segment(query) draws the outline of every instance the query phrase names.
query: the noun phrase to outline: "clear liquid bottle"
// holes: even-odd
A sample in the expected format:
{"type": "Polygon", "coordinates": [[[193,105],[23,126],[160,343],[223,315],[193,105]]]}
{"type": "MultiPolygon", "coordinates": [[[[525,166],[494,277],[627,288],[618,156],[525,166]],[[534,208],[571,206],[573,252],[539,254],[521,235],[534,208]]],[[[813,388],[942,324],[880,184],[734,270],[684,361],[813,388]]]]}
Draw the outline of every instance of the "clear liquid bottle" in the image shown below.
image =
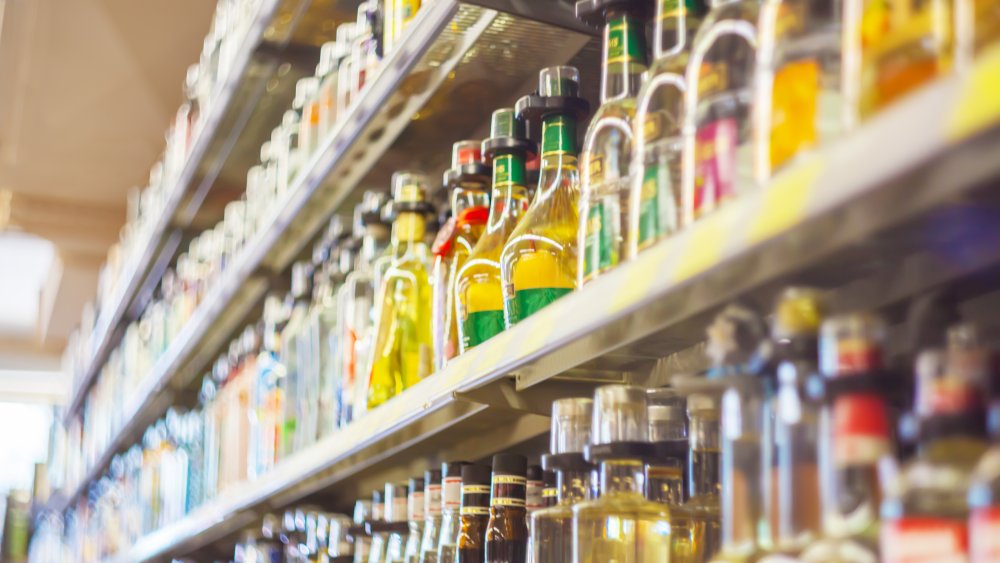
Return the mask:
{"type": "Polygon", "coordinates": [[[312,355],[307,329],[307,320],[312,292],[312,265],[308,262],[300,262],[293,265],[292,272],[292,288],[289,298],[290,315],[281,337],[282,342],[281,361],[287,371],[284,381],[285,410],[283,418],[282,445],[281,452],[283,457],[287,457],[303,448],[311,442],[309,428],[315,410],[311,408],[311,403],[317,395],[310,377],[313,372],[310,363],[312,355]]]}
{"type": "Polygon", "coordinates": [[[425,524],[426,515],[425,500],[425,479],[421,477],[409,479],[409,492],[407,506],[409,528],[404,551],[404,563],[420,563],[420,553],[421,541],[425,524]]]}
{"type": "Polygon", "coordinates": [[[686,92],[684,101],[682,189],[682,225],[687,225],[754,186],[751,109],[756,68],[760,0],[712,0],[709,12],[698,29],[688,62],[685,81],[686,92]]]}
{"type": "Polygon", "coordinates": [[[452,154],[452,167],[444,173],[443,184],[450,192],[452,216],[439,232],[432,247],[435,258],[432,273],[433,286],[432,329],[434,337],[434,370],[439,371],[458,353],[459,337],[456,311],[455,288],[458,272],[464,265],[485,230],[489,213],[489,187],[491,167],[483,161],[479,141],[466,140],[454,143],[452,154]]]}
{"type": "Polygon", "coordinates": [[[386,524],[386,499],[382,490],[375,490],[372,494],[372,509],[370,519],[365,522],[366,528],[371,538],[371,545],[366,563],[385,563],[385,559],[388,540],[388,534],[386,524]]]}
{"type": "Polygon", "coordinates": [[[576,154],[576,125],[587,113],[588,103],[579,96],[579,73],[574,67],[551,67],[540,71],[539,94],[522,97],[516,104],[517,113],[528,121],[542,120],[542,160],[538,191],[528,210],[509,238],[501,254],[501,274],[504,296],[505,325],[509,328],[575,289],[576,285],[579,179],[576,154]]]}
{"type": "Polygon", "coordinates": [[[644,73],[648,67],[645,39],[645,26],[649,3],[645,1],[630,1],[582,0],[576,3],[576,15],[586,22],[603,28],[603,47],[601,104],[595,113],[586,132],[581,158],[583,165],[579,214],[577,284],[581,285],[614,267],[626,257],[627,241],[634,226],[628,222],[628,200],[632,174],[633,124],[636,113],[636,100],[644,73]]]}
{"type": "Polygon", "coordinates": [[[251,459],[247,474],[254,478],[266,474],[274,465],[279,457],[281,440],[281,417],[284,410],[284,388],[283,381],[286,371],[280,360],[280,352],[281,330],[286,320],[281,300],[277,294],[272,293],[266,297],[264,305],[264,329],[262,337],[262,347],[257,360],[257,381],[252,399],[256,410],[256,433],[251,441],[251,459]]]}
{"type": "Polygon", "coordinates": [[[404,563],[405,550],[409,531],[407,501],[409,491],[407,484],[398,484],[386,483],[386,520],[388,527],[388,537],[384,561],[388,563],[404,563]]]}
{"type": "Polygon", "coordinates": [[[448,563],[455,562],[458,536],[461,529],[461,517],[460,513],[461,505],[462,469],[467,463],[462,461],[442,463],[442,516],[441,525],[437,538],[437,546],[435,563],[448,563]]]}
{"type": "Polygon", "coordinates": [[[547,471],[554,471],[556,476],[555,492],[556,504],[533,512],[530,517],[529,538],[530,560],[535,562],[568,563],[572,561],[573,527],[573,505],[591,499],[593,466],[584,458],[583,451],[590,440],[593,411],[593,401],[588,398],[572,398],[553,401],[550,440],[550,454],[542,457],[543,464],[547,471]]]}
{"type": "Polygon", "coordinates": [[[595,500],[579,502],[573,508],[573,561],[577,563],[616,561],[631,561],[642,563],[670,561],[671,515],[667,506],[647,500],[643,495],[644,461],[652,455],[652,447],[648,441],[647,403],[645,390],[633,386],[610,385],[598,388],[595,393],[592,436],[586,454],[590,461],[600,463],[600,496],[595,500]]]}
{"type": "Polygon", "coordinates": [[[647,499],[674,507],[682,505],[686,501],[685,476],[689,449],[687,435],[686,415],[683,398],[671,389],[655,389],[648,392],[648,408],[649,438],[655,450],[653,459],[645,466],[645,494],[647,499]]]}
{"type": "Polygon", "coordinates": [[[372,501],[368,500],[358,500],[355,504],[353,516],[353,524],[348,531],[353,544],[353,559],[354,563],[367,563],[369,559],[372,546],[372,540],[371,536],[366,529],[366,523],[373,521],[374,517],[373,513],[374,507],[372,501]]]}
{"type": "Polygon", "coordinates": [[[392,240],[394,258],[376,302],[375,337],[371,372],[368,389],[368,409],[378,406],[430,374],[432,370],[431,297],[429,248],[424,240],[426,215],[428,208],[426,196],[428,181],[423,175],[410,172],[397,172],[393,177],[394,194],[393,209],[396,215],[393,225],[392,240]]]}
{"type": "Polygon", "coordinates": [[[672,511],[674,536],[672,550],[674,554],[683,554],[681,561],[708,562],[718,553],[721,543],[720,426],[719,398],[711,395],[697,394],[688,397],[687,408],[690,424],[688,436],[690,448],[688,463],[689,498],[684,504],[672,511]]]}
{"type": "Polygon", "coordinates": [[[455,300],[458,323],[461,353],[504,331],[503,293],[500,264],[500,258],[504,245],[528,207],[527,189],[525,185],[525,160],[527,155],[534,152],[534,145],[526,137],[524,123],[511,108],[502,108],[493,112],[491,120],[491,137],[482,143],[482,154],[493,161],[493,183],[487,227],[459,272],[455,284],[455,300]]]}
{"type": "Polygon", "coordinates": [[[342,65],[348,65],[347,60],[350,51],[349,47],[353,39],[356,28],[354,21],[337,26],[335,46],[332,50],[329,72],[321,79],[318,92],[319,106],[319,117],[318,138],[322,140],[327,138],[334,129],[342,115],[338,111],[338,86],[340,78],[340,69],[342,65]]]}
{"type": "Polygon", "coordinates": [[[420,563],[437,563],[437,545],[442,524],[442,471],[438,469],[430,469],[425,472],[424,480],[425,484],[425,519],[420,546],[420,563]]]}

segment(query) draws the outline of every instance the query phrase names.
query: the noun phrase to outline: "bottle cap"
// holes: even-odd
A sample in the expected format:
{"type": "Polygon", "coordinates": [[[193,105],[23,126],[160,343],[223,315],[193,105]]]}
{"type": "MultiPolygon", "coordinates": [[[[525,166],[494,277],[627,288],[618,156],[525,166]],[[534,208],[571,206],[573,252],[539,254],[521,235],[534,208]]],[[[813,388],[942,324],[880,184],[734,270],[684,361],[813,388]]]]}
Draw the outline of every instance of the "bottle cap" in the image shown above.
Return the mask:
{"type": "Polygon", "coordinates": [[[652,389],[647,392],[647,398],[648,402],[647,413],[649,425],[649,441],[658,442],[683,438],[686,419],[684,403],[684,398],[680,396],[673,389],[652,389]]]}
{"type": "Polygon", "coordinates": [[[584,119],[589,112],[589,104],[584,98],[580,97],[579,78],[579,72],[575,67],[567,66],[553,66],[541,70],[539,74],[539,87],[536,94],[530,94],[519,99],[515,105],[515,109],[518,115],[527,120],[534,121],[553,114],[562,114],[571,115],[578,119],[584,119]]]}
{"type": "Polygon", "coordinates": [[[441,474],[443,479],[457,477],[461,477],[462,467],[470,463],[466,461],[454,461],[442,463],[441,474]]]}
{"type": "Polygon", "coordinates": [[[443,173],[443,185],[449,188],[463,188],[477,190],[487,190],[490,184],[492,169],[483,159],[480,141],[472,140],[464,140],[453,143],[452,158],[452,167],[443,173]]]}
{"type": "Polygon", "coordinates": [[[572,97],[579,96],[579,72],[577,68],[570,66],[553,66],[541,70],[539,74],[539,85],[538,92],[540,96],[547,97],[572,97]]]}
{"type": "Polygon", "coordinates": [[[415,172],[401,171],[393,174],[392,178],[393,196],[388,215],[394,218],[399,212],[412,212],[427,213],[431,208],[427,199],[430,182],[424,174],[415,172]]]}
{"type": "Polygon", "coordinates": [[[527,479],[530,481],[542,481],[544,471],[540,465],[530,465],[527,469],[527,479]]]}
{"type": "Polygon", "coordinates": [[[436,468],[425,470],[424,478],[424,482],[425,486],[441,485],[442,481],[442,471],[436,468]]]}
{"type": "Polygon", "coordinates": [[[409,479],[408,486],[410,494],[424,491],[425,479],[420,477],[414,477],[409,479]]]}
{"type": "Polygon", "coordinates": [[[694,394],[687,397],[687,404],[688,418],[694,418],[712,412],[717,412],[720,406],[718,398],[714,396],[706,394],[694,394]]]}
{"type": "Polygon", "coordinates": [[[533,158],[537,150],[535,144],[528,139],[524,121],[513,108],[500,108],[493,112],[491,118],[491,130],[490,137],[482,142],[481,152],[487,159],[493,159],[499,150],[520,151],[528,159],[533,158]]]}
{"type": "Polygon", "coordinates": [[[527,470],[527,457],[517,454],[504,453],[494,455],[492,459],[493,474],[504,475],[526,476],[527,470]]]}
{"type": "Polygon", "coordinates": [[[319,60],[316,69],[316,77],[323,77],[333,71],[339,54],[339,47],[336,41],[330,41],[323,44],[321,47],[319,60]]]}
{"type": "Polygon", "coordinates": [[[552,454],[582,453],[586,444],[590,441],[593,418],[593,400],[588,398],[570,398],[553,401],[550,440],[550,450],[552,454]]]}
{"type": "Polygon", "coordinates": [[[296,84],[295,95],[293,101],[293,107],[298,109],[304,107],[305,103],[316,96],[319,88],[319,80],[315,77],[308,77],[300,79],[296,84]]]}
{"type": "Polygon", "coordinates": [[[767,329],[762,318],[752,310],[738,305],[729,305],[716,317],[707,329],[707,341],[706,354],[710,359],[712,366],[707,375],[711,378],[747,374],[750,365],[755,359],[759,360],[760,344],[766,339],[767,329]]]}
{"type": "Polygon", "coordinates": [[[481,146],[481,142],[476,140],[464,140],[453,143],[451,168],[457,168],[464,165],[478,163],[482,161],[481,146]]]}
{"type": "Polygon", "coordinates": [[[772,326],[772,339],[781,340],[813,336],[817,334],[824,316],[825,308],[824,300],[820,291],[814,288],[800,287],[789,287],[783,291],[776,304],[772,326]]]}
{"type": "Polygon", "coordinates": [[[469,464],[462,467],[461,472],[462,482],[463,486],[470,485],[489,485],[491,478],[491,471],[489,467],[478,464],[469,464]]]}
{"type": "Polygon", "coordinates": [[[311,292],[312,270],[312,264],[308,262],[302,261],[293,264],[292,273],[292,295],[297,299],[306,298],[311,292]]]}
{"type": "Polygon", "coordinates": [[[648,442],[648,428],[647,399],[645,390],[639,387],[624,385],[606,385],[598,388],[595,392],[593,411],[593,425],[590,443],[594,445],[610,444],[620,442],[648,442]]]}
{"type": "Polygon", "coordinates": [[[365,226],[378,224],[383,226],[385,223],[382,216],[382,212],[389,200],[388,193],[369,190],[364,192],[361,204],[357,207],[360,211],[360,225],[365,226]]]}

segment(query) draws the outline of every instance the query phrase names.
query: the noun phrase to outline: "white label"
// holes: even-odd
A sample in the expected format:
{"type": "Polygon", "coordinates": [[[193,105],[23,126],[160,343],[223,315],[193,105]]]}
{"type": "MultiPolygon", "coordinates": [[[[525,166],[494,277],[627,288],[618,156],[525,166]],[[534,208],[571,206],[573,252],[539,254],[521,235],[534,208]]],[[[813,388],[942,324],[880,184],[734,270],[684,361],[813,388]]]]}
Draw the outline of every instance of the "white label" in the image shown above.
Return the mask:
{"type": "Polygon", "coordinates": [[[425,498],[423,490],[410,493],[408,500],[408,505],[407,509],[408,513],[408,519],[411,521],[419,521],[424,519],[425,515],[425,498]]]}
{"type": "Polygon", "coordinates": [[[442,512],[442,487],[439,483],[435,485],[427,485],[425,491],[425,514],[428,516],[439,516],[442,512]]]}
{"type": "Polygon", "coordinates": [[[443,479],[443,508],[446,509],[458,510],[461,505],[461,477],[448,477],[443,479]]]}

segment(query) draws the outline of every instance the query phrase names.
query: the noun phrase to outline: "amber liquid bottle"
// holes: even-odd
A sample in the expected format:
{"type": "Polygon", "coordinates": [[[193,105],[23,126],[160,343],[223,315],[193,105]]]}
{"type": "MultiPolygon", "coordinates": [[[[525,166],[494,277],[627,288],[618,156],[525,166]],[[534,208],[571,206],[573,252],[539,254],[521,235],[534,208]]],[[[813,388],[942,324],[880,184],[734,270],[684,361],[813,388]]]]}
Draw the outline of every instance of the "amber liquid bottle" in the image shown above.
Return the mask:
{"type": "Polygon", "coordinates": [[[526,562],[528,535],[526,503],[526,483],[527,461],[524,456],[513,454],[498,454],[493,457],[492,493],[489,522],[487,526],[485,559],[486,563],[522,563],[526,562]]]}
{"type": "Polygon", "coordinates": [[[480,465],[467,465],[462,468],[462,484],[460,520],[460,530],[457,540],[456,562],[461,563],[480,563],[484,561],[485,551],[485,534],[490,515],[489,505],[490,495],[490,468],[480,465]]]}

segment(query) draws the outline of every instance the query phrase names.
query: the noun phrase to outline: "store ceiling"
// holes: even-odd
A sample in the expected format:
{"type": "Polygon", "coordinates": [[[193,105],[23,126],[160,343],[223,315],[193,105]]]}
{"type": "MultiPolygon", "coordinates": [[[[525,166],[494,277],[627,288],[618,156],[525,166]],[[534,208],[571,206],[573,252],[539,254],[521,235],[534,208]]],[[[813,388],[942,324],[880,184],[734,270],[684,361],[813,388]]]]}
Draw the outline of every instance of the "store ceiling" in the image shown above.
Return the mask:
{"type": "Polygon", "coordinates": [[[32,242],[18,232],[49,239],[54,245],[53,258],[40,283],[15,283],[21,293],[6,297],[34,304],[38,313],[33,323],[5,322],[3,305],[0,301],[0,369],[30,365],[51,369],[79,319],[84,303],[95,295],[98,270],[124,221],[126,195],[130,188],[146,184],[149,170],[163,148],[165,131],[182,99],[181,89],[187,66],[197,61],[215,6],[211,0],[0,0],[0,223],[6,234],[0,234],[0,262],[16,266],[0,269],[0,276],[25,281],[15,254],[8,254],[6,248],[32,242]]]}

